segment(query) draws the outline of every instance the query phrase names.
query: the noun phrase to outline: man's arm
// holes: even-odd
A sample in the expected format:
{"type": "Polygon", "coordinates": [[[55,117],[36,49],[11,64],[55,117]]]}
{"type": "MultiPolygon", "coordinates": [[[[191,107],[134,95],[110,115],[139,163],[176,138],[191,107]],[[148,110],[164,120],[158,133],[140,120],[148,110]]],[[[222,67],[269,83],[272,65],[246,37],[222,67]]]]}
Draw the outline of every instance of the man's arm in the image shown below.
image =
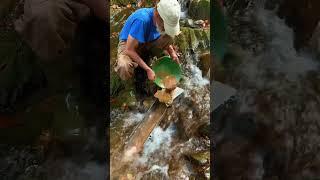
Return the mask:
{"type": "Polygon", "coordinates": [[[108,2],[108,0],[82,0],[93,12],[97,17],[105,21],[107,21],[109,9],[108,2]]]}
{"type": "Polygon", "coordinates": [[[174,49],[172,45],[169,45],[166,49],[172,59],[178,63],[180,63],[177,53],[174,49]]]}
{"type": "Polygon", "coordinates": [[[126,43],[126,48],[124,53],[130,57],[133,60],[142,68],[147,72],[148,77],[150,80],[154,80],[155,79],[155,75],[151,68],[146,64],[138,54],[136,51],[137,48],[139,44],[138,40],[134,39],[133,37],[129,35],[127,40],[126,43]]]}

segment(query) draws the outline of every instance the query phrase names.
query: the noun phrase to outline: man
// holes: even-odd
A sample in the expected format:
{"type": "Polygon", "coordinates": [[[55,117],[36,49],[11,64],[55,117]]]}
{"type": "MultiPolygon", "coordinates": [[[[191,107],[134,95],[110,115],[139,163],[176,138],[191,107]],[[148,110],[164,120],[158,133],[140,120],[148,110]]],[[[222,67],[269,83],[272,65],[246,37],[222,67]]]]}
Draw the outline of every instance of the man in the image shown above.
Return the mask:
{"type": "Polygon", "coordinates": [[[180,33],[179,18],[180,20],[180,6],[177,0],[160,0],[160,1],[155,8],[142,8],[136,11],[128,17],[120,34],[119,37],[118,55],[115,70],[122,80],[127,80],[133,77],[135,68],[142,68],[146,72],[148,79],[152,81],[155,80],[155,74],[151,68],[146,63],[146,59],[142,57],[154,48],[159,48],[167,51],[173,60],[179,63],[179,59],[177,54],[172,45],[173,37],[180,33]]]}

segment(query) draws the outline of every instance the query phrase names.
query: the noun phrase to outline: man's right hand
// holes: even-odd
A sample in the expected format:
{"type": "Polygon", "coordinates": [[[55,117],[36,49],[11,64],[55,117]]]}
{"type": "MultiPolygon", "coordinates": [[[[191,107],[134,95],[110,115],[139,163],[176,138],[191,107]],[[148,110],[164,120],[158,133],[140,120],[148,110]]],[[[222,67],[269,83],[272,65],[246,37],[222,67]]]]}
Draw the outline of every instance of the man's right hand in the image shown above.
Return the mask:
{"type": "Polygon", "coordinates": [[[155,79],[155,74],[153,70],[149,68],[149,69],[146,70],[147,72],[148,79],[151,81],[154,81],[155,79]]]}

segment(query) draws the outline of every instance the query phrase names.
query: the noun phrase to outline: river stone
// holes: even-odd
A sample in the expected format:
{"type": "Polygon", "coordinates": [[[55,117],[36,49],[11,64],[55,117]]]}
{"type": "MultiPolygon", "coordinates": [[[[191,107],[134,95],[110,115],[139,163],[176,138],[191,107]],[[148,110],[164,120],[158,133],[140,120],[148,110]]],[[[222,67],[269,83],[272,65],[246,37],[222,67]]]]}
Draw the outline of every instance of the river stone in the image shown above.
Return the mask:
{"type": "Polygon", "coordinates": [[[195,154],[190,154],[189,157],[196,161],[198,164],[202,165],[208,163],[210,160],[210,152],[208,151],[203,151],[205,152],[193,153],[195,154]]]}
{"type": "Polygon", "coordinates": [[[168,180],[169,179],[167,175],[163,172],[160,170],[154,170],[152,171],[147,173],[142,176],[141,180],[145,180],[156,179],[168,180]]]}
{"type": "Polygon", "coordinates": [[[209,20],[210,18],[210,0],[192,0],[189,7],[189,13],[190,17],[196,20],[209,20]]]}
{"type": "Polygon", "coordinates": [[[199,57],[199,67],[202,71],[202,75],[205,76],[207,75],[210,68],[211,61],[210,60],[210,52],[206,52],[202,54],[199,57]]]}

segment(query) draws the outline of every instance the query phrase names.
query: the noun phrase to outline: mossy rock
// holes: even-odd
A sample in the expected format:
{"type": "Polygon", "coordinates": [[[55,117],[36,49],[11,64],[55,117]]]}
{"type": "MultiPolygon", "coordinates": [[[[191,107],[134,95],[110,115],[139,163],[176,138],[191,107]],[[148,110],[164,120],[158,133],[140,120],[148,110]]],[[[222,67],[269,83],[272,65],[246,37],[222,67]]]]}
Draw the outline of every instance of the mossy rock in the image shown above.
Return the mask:
{"type": "Polygon", "coordinates": [[[175,44],[179,47],[180,51],[184,53],[185,52],[191,49],[195,50],[196,51],[200,51],[209,50],[210,46],[210,30],[208,29],[195,28],[181,27],[181,29],[182,33],[175,38],[175,44]]]}
{"type": "Polygon", "coordinates": [[[211,62],[210,56],[210,52],[206,52],[199,55],[199,62],[198,66],[201,70],[202,71],[202,75],[205,76],[208,72],[210,68],[211,62]]]}
{"type": "Polygon", "coordinates": [[[192,0],[189,6],[189,12],[188,10],[189,15],[192,19],[199,20],[209,20],[210,18],[210,0],[192,0]]]}
{"type": "Polygon", "coordinates": [[[120,92],[120,91],[124,89],[124,83],[116,73],[113,70],[110,75],[110,97],[116,97],[120,92]]]}
{"type": "Polygon", "coordinates": [[[193,159],[195,162],[196,160],[196,163],[200,165],[208,163],[210,160],[210,152],[208,151],[203,151],[205,152],[200,152],[192,154],[189,155],[189,157],[193,159]]]}

